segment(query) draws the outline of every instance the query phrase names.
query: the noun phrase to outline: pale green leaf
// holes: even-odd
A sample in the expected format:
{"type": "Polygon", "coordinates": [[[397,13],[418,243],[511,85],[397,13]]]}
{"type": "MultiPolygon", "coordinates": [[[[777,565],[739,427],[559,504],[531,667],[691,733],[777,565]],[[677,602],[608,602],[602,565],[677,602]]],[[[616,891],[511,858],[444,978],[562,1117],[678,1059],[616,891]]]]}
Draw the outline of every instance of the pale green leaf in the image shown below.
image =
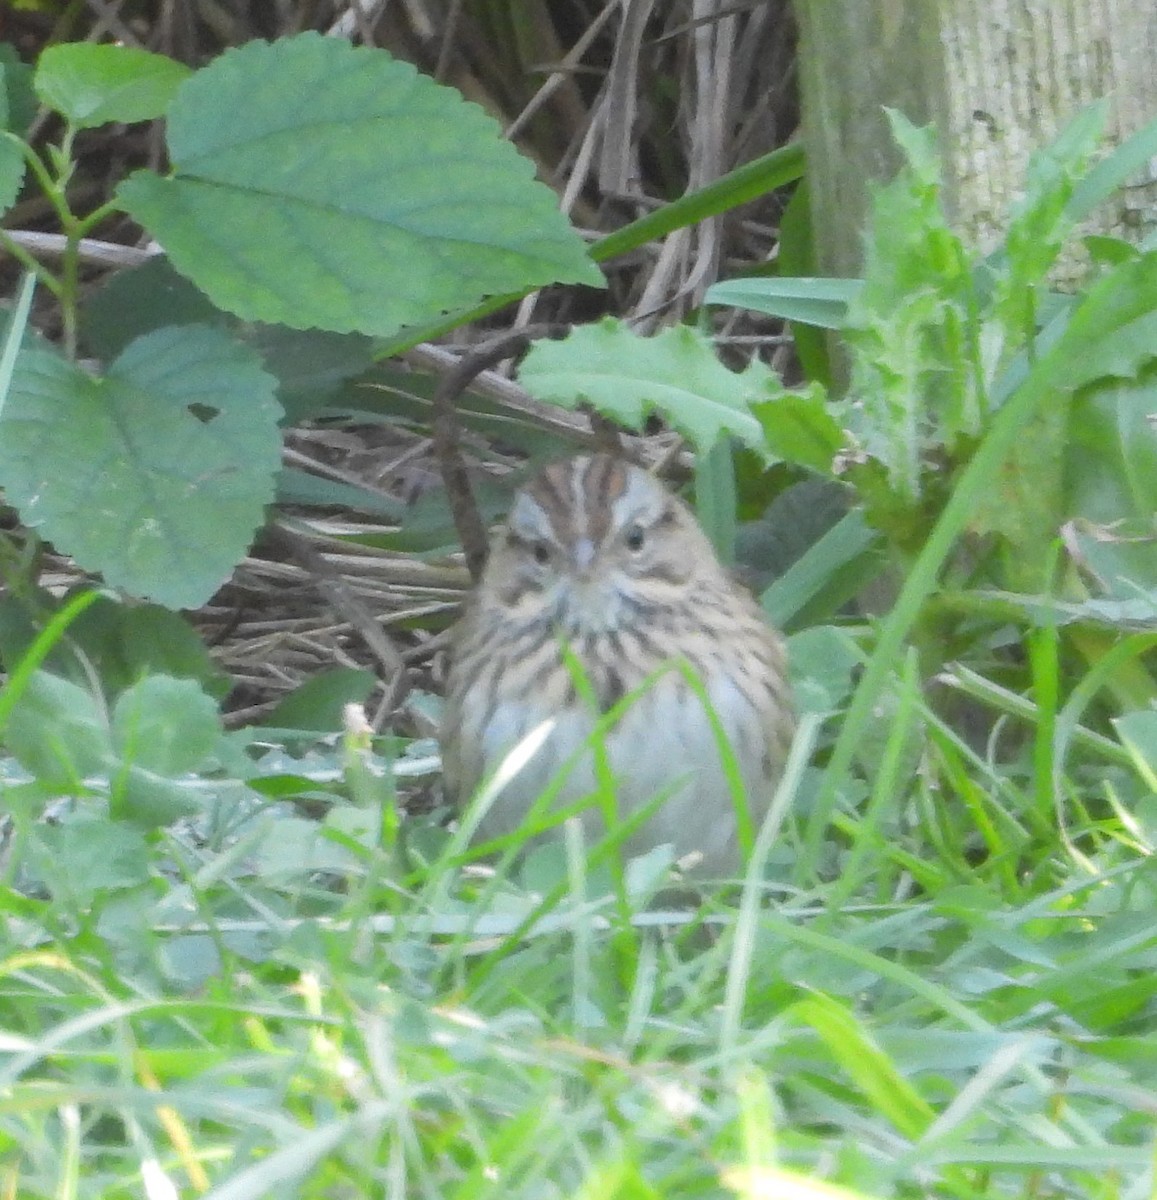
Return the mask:
{"type": "Polygon", "coordinates": [[[80,128],[90,128],[113,122],[131,123],[153,119],[164,114],[177,88],[191,73],[188,67],[164,56],[129,46],[75,42],[51,46],[42,53],[37,66],[34,83],[37,94],[45,105],[62,114],[71,124],[80,128]]]}
{"type": "Polygon", "coordinates": [[[648,338],[632,333],[624,323],[606,319],[596,324],[578,327],[563,341],[538,341],[527,355],[520,370],[520,381],[535,397],[572,409],[585,402],[628,428],[640,430],[649,415],[656,412],[703,452],[724,436],[732,436],[767,458],[762,426],[752,411],[751,404],[783,393],[778,377],[758,361],[739,374],[720,363],[708,338],[688,326],[674,326],[648,338]]]}

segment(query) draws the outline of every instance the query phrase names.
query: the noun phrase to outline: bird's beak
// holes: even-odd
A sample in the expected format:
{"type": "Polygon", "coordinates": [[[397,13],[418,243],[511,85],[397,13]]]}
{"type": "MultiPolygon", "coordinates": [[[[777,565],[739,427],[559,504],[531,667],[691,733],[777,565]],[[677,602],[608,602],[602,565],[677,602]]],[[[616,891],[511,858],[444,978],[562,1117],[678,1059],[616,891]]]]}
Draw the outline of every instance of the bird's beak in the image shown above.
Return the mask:
{"type": "Polygon", "coordinates": [[[579,538],[574,545],[573,557],[576,568],[581,575],[587,573],[593,563],[595,555],[595,548],[592,540],[588,538],[579,538]]]}

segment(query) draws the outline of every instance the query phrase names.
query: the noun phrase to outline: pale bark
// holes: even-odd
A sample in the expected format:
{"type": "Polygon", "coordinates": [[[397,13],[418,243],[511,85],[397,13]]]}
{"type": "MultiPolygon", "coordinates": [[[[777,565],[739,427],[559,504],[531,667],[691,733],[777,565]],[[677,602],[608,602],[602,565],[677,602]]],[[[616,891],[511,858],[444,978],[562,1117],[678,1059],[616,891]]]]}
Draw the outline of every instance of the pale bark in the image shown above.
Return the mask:
{"type": "MultiPolygon", "coordinates": [[[[1008,210],[1023,183],[1026,162],[1033,151],[1047,145],[1074,115],[1097,99],[1108,99],[1107,145],[1115,144],[1157,116],[1157,4],[1150,0],[856,0],[797,0],[804,115],[818,254],[826,274],[856,275],[862,262],[860,235],[867,209],[869,181],[885,182],[899,165],[881,106],[896,107],[912,120],[936,125],[945,164],[947,208],[959,232],[976,248],[987,252],[1001,236],[1008,210]]],[[[1100,210],[1087,231],[1139,240],[1157,228],[1157,163],[1153,163],[1111,203],[1100,210]]]]}

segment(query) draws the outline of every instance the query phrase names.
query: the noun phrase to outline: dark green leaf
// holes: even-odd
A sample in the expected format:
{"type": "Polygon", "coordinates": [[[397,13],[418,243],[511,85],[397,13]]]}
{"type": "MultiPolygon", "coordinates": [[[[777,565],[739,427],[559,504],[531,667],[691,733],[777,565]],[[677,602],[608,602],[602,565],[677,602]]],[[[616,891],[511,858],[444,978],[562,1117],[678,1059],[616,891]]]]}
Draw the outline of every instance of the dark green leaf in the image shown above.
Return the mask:
{"type": "MultiPolygon", "coordinates": [[[[88,683],[94,670],[107,690],[116,694],[147,674],[158,673],[196,680],[220,700],[232,686],[226,675],[216,666],[199,637],[182,616],[160,606],[148,604],[126,604],[107,595],[98,597],[70,626],[66,637],[53,649],[43,664],[46,668],[77,683],[88,683]]],[[[59,609],[59,604],[49,593],[41,593],[34,609],[26,598],[9,595],[0,598],[0,653],[6,665],[17,662],[28,652],[47,619],[59,609]]]]}
{"type": "Polygon", "coordinates": [[[797,699],[801,712],[830,713],[840,708],[851,691],[853,674],[862,661],[862,655],[847,631],[833,626],[818,626],[793,635],[788,642],[789,656],[797,699]]]}
{"type": "Polygon", "coordinates": [[[36,115],[37,101],[33,86],[33,69],[21,60],[17,51],[10,43],[0,43],[0,78],[3,95],[4,120],[0,122],[0,127],[22,136],[27,132],[36,115]]]}
{"type": "Polygon", "coordinates": [[[846,514],[829,529],[778,578],[761,594],[761,604],[778,626],[788,628],[834,616],[843,605],[879,574],[883,561],[877,550],[880,536],[867,525],[861,510],[855,509],[846,514]]]}
{"type": "Polygon", "coordinates": [[[193,816],[203,809],[205,792],[192,781],[184,782],[154,773],[134,763],[129,763],[118,772],[110,798],[110,813],[114,818],[131,822],[146,829],[161,828],[185,817],[193,816]]]}
{"type": "Polygon", "coordinates": [[[279,702],[262,723],[280,729],[296,729],[317,732],[335,732],[343,729],[343,710],[346,705],[352,703],[362,704],[367,700],[377,680],[370,671],[341,667],[334,667],[316,674],[279,702]]]}
{"type": "Polygon", "coordinates": [[[730,210],[799,179],[803,174],[805,159],[802,143],[794,142],[739,167],[702,188],[684,195],[603,238],[591,248],[591,257],[598,262],[603,262],[656,240],[675,230],[730,210]]]}
{"type": "Polygon", "coordinates": [[[0,130],[0,215],[7,211],[14,203],[19,195],[24,176],[25,162],[19,141],[14,134],[0,130]]]}
{"type": "Polygon", "coordinates": [[[183,276],[176,272],[165,256],[156,255],[144,264],[114,273],[86,299],[81,310],[81,335],[87,350],[105,361],[111,360],[137,338],[164,327],[194,324],[214,325],[224,328],[231,324],[231,319],[213,306],[206,296],[183,276]]]}
{"type": "Polygon", "coordinates": [[[1157,120],[1153,120],[1129,136],[1100,161],[1075,187],[1068,205],[1068,215],[1071,222],[1076,226],[1093,212],[1095,208],[1140,172],[1149,170],[1152,162],[1157,155],[1157,120]]]}
{"type": "Polygon", "coordinates": [[[404,502],[380,493],[335,480],[326,479],[295,468],[283,468],[277,475],[276,496],[278,503],[348,508],[393,520],[401,517],[406,509],[404,502]]]}

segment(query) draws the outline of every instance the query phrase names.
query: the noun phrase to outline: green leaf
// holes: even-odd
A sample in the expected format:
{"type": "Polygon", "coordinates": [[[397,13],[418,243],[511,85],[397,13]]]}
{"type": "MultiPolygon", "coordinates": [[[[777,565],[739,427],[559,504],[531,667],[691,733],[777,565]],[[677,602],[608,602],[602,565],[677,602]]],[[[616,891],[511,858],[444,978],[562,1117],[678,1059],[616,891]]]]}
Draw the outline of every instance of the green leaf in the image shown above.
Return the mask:
{"type": "Polygon", "coordinates": [[[698,455],[695,462],[695,510],[700,523],[710,539],[721,562],[729,566],[734,563],[737,529],[736,522],[737,490],[732,449],[727,441],[719,441],[707,453],[698,455]]]}
{"type": "Polygon", "coordinates": [[[328,479],[295,468],[283,468],[277,477],[276,496],[278,504],[343,507],[396,521],[403,517],[407,507],[404,501],[383,495],[379,492],[328,479]]]}
{"type": "Polygon", "coordinates": [[[88,569],[101,572],[109,583],[173,607],[193,607],[207,600],[243,556],[272,496],[281,451],[273,383],[252,354],[217,331],[196,326],[158,331],[133,343],[100,380],[46,351],[22,352],[0,428],[0,479],[25,521],[88,569]]]}
{"type": "Polygon", "coordinates": [[[25,167],[25,162],[19,139],[12,133],[0,130],[0,215],[6,212],[16,201],[23,183],[25,167]]]}
{"type": "Polygon", "coordinates": [[[890,485],[905,505],[914,505],[922,495],[925,470],[944,448],[951,449],[961,435],[977,435],[983,418],[967,318],[973,306],[971,259],[947,220],[940,203],[940,166],[932,131],[914,127],[897,113],[889,112],[893,133],[908,161],[894,181],[874,194],[863,288],[850,306],[845,335],[855,354],[849,398],[839,414],[866,452],[885,466],[890,485]]]}
{"type": "Polygon", "coordinates": [[[373,366],[373,341],[359,334],[341,334],[318,330],[292,330],[280,325],[260,325],[247,328],[240,336],[261,355],[266,369],[278,380],[280,401],[285,411],[285,424],[294,424],[317,415],[340,393],[346,383],[359,377],[373,366]]]}
{"type": "Polygon", "coordinates": [[[730,171],[704,187],[688,193],[602,238],[591,247],[591,257],[597,262],[603,262],[718,214],[730,211],[741,205],[800,179],[804,173],[805,155],[802,143],[793,142],[730,171]]]}
{"type": "Polygon", "coordinates": [[[25,163],[21,140],[35,114],[35,98],[31,93],[31,69],[20,61],[13,47],[7,44],[0,44],[0,216],[17,200],[24,179],[25,163]]]}
{"type": "Polygon", "coordinates": [[[1035,412],[992,481],[992,485],[977,506],[969,527],[977,535],[1002,534],[1015,550],[1010,565],[1012,586],[1027,589],[1041,586],[1043,570],[1063,522],[1063,463],[1070,425],[1071,393],[1061,391],[1035,412]]]}
{"type": "Polygon", "coordinates": [[[0,43],[0,105],[5,115],[0,123],[0,127],[22,136],[27,132],[36,115],[37,102],[33,86],[33,69],[21,60],[17,51],[10,43],[0,43]]]}
{"type": "Polygon", "coordinates": [[[712,285],[706,292],[705,302],[742,308],[821,328],[840,329],[846,323],[849,307],[859,295],[863,287],[863,281],[853,279],[772,277],[729,280],[712,285]]]}
{"type": "Polygon", "coordinates": [[[602,283],[602,276],[559,211],[554,193],[533,179],[533,165],[502,140],[497,125],[482,110],[378,49],[355,48],[343,40],[306,34],[274,43],[252,42],[225,53],[182,85],[167,118],[172,177],[137,171],[118,190],[118,199],[165,247],[173,263],[219,306],[244,318],[304,328],[385,335],[490,295],[557,282],[602,283]]]}
{"type": "Polygon", "coordinates": [[[1073,228],[1068,206],[1078,177],[1083,173],[1101,135],[1106,112],[1103,102],[1081,112],[1050,145],[1032,154],[1027,167],[1025,191],[1013,206],[1003,246],[990,265],[997,272],[991,310],[1005,327],[1005,335],[1017,346],[1034,337],[1040,299],[1037,293],[1073,228]]]}
{"type": "Polygon", "coordinates": [[[90,690],[45,671],[37,671],[32,676],[24,693],[13,707],[5,732],[6,746],[16,759],[40,781],[66,791],[72,790],[87,776],[103,772],[112,759],[112,746],[105,712],[90,690]]]}
{"type": "MultiPolygon", "coordinates": [[[[67,638],[54,647],[43,662],[51,672],[84,685],[95,672],[106,689],[119,693],[146,674],[158,673],[196,680],[221,700],[231,687],[231,681],[213,661],[201,640],[183,617],[157,605],[124,602],[102,594],[71,624],[67,638]]],[[[17,663],[29,652],[46,621],[64,605],[47,593],[40,593],[37,607],[30,606],[27,596],[0,596],[0,656],[5,664],[17,663]]]]}
{"type": "Polygon", "coordinates": [[[117,700],[112,713],[112,731],[116,751],[124,762],[162,775],[177,776],[198,768],[213,750],[222,732],[217,706],[195,681],[151,674],[126,690],[117,700]]]}
{"type": "Polygon", "coordinates": [[[627,428],[640,430],[650,413],[657,412],[702,452],[729,434],[767,458],[762,427],[750,409],[753,402],[782,394],[782,385],[769,368],[756,361],[741,373],[732,372],[719,361],[708,338],[688,326],[671,327],[651,337],[637,336],[623,323],[610,318],[595,324],[578,327],[562,341],[540,341],[531,348],[520,369],[520,382],[536,397],[573,410],[585,401],[627,428]]]}
{"type": "Polygon", "coordinates": [[[296,729],[312,731],[340,731],[343,727],[343,708],[350,703],[364,703],[369,696],[376,682],[375,676],[369,671],[343,667],[336,667],[317,673],[278,703],[262,722],[265,726],[281,729],[296,729]]]}
{"type": "Polygon", "coordinates": [[[1149,379],[1145,382],[1103,385],[1077,399],[1078,428],[1075,432],[1071,468],[1082,476],[1080,490],[1085,502],[1078,507],[1077,515],[1093,520],[1107,520],[1130,515],[1146,519],[1157,512],[1157,380],[1149,379]],[[1086,476],[1085,471],[1093,461],[1096,465],[1096,483],[1086,476]],[[1096,493],[1107,490],[1115,495],[1112,501],[1098,500],[1096,493]]]}
{"type": "Polygon", "coordinates": [[[112,358],[136,338],[165,326],[200,323],[218,326],[260,353],[266,369],[279,381],[279,399],[286,413],[286,424],[293,424],[324,409],[347,382],[360,376],[373,367],[373,341],[361,335],[336,334],[320,330],[291,330],[284,326],[244,323],[216,308],[189,280],[175,271],[165,256],[159,254],[140,266],[116,273],[86,302],[82,310],[81,334],[87,348],[104,359],[112,358]]]}
{"type": "Polygon", "coordinates": [[[1104,383],[1074,400],[1074,418],[1064,461],[1065,517],[1073,520],[1072,542],[1084,566],[1097,577],[1106,594],[1128,602],[1157,591],[1157,535],[1152,518],[1157,511],[1157,429],[1152,418],[1157,409],[1157,380],[1134,383],[1104,383]]]}
{"type": "Polygon", "coordinates": [[[75,42],[48,47],[41,55],[35,72],[34,85],[40,100],[78,128],[90,128],[113,122],[130,123],[149,120],[163,116],[177,88],[191,73],[188,67],[164,56],[129,46],[75,42]]]}
{"type": "Polygon", "coordinates": [[[1066,384],[1074,390],[1105,377],[1132,378],[1157,355],[1157,251],[1138,256],[1107,273],[1092,286],[1074,312],[1056,344],[1055,353],[1062,358],[1067,371],[1066,384]]]}
{"type": "Polygon", "coordinates": [[[829,529],[777,579],[760,596],[761,605],[778,627],[785,628],[807,624],[807,619],[799,619],[802,613],[812,620],[827,619],[879,573],[884,561],[878,550],[880,536],[866,524],[862,510],[855,509],[845,515],[829,529]]]}
{"type": "Polygon", "coordinates": [[[1074,189],[1068,205],[1068,217],[1075,226],[1091,214],[1095,208],[1140,172],[1148,170],[1152,161],[1157,155],[1157,118],[1136,131],[1114,148],[1085,175],[1074,189]]]}
{"type": "Polygon", "coordinates": [[[852,691],[854,673],[862,664],[862,654],[848,631],[832,625],[820,625],[802,631],[791,636],[788,643],[788,655],[796,701],[800,711],[824,714],[838,711],[852,691]]]}
{"type": "Polygon", "coordinates": [[[57,825],[41,826],[36,833],[36,846],[45,859],[43,870],[56,898],[82,909],[89,907],[100,892],[130,888],[143,883],[150,877],[151,869],[147,842],[139,830],[101,818],[77,816],[57,825]]]}
{"type": "Polygon", "coordinates": [[[230,317],[214,307],[205,295],[174,269],[165,256],[157,255],[141,265],[115,272],[86,298],[81,309],[80,331],[84,346],[94,355],[107,361],[119,354],[136,338],[168,326],[200,324],[226,328],[233,322],[230,317]]]}
{"type": "Polygon", "coordinates": [[[160,828],[182,818],[196,815],[204,806],[204,791],[197,788],[194,781],[186,782],[156,774],[135,763],[126,763],[117,776],[110,798],[110,814],[114,819],[130,821],[146,829],[160,828]]]}
{"type": "Polygon", "coordinates": [[[774,399],[753,403],[752,410],[762,425],[767,446],[776,457],[786,462],[806,467],[830,477],[835,474],[835,459],[846,444],[846,435],[829,410],[822,385],[814,384],[804,390],[785,392],[774,399]]]}

